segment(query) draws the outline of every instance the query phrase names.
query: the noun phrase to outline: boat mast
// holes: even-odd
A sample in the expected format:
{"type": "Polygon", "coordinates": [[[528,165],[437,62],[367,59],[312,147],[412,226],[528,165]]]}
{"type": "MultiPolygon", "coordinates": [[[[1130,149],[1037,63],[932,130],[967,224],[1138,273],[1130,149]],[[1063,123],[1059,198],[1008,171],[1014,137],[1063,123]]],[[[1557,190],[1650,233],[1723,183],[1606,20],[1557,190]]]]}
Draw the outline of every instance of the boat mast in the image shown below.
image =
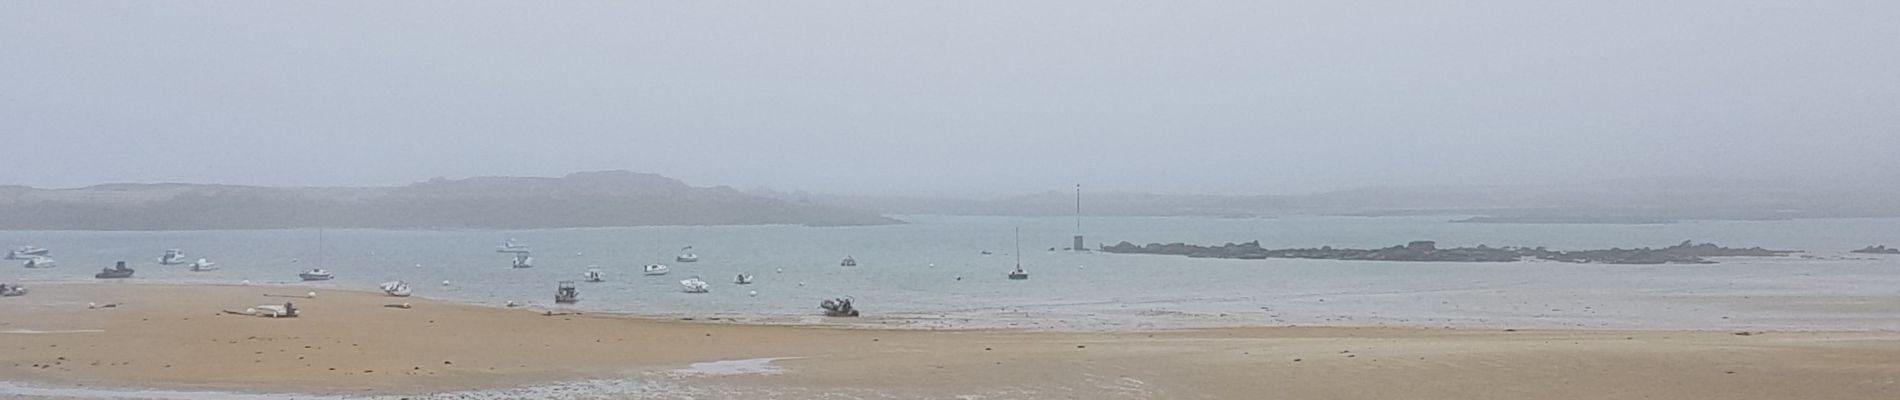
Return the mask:
{"type": "Polygon", "coordinates": [[[1020,227],[1015,227],[1015,245],[1016,267],[1019,271],[1021,269],[1020,256],[1021,252],[1020,243],[1020,227]]]}

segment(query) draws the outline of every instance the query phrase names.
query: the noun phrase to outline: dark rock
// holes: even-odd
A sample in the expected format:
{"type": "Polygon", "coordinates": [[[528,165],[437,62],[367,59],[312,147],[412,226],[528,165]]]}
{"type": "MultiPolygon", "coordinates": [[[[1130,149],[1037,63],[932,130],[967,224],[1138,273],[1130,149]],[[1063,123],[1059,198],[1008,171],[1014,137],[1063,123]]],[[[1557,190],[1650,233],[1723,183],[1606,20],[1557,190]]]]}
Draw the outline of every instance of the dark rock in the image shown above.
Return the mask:
{"type": "Polygon", "coordinates": [[[1630,264],[1711,264],[1707,257],[1761,257],[1784,256],[1794,252],[1758,248],[1727,248],[1708,243],[1698,244],[1688,241],[1674,246],[1657,249],[1651,248],[1566,251],[1555,251],[1542,247],[1488,247],[1438,249],[1433,241],[1414,241],[1402,246],[1374,249],[1340,249],[1329,247],[1298,249],[1264,249],[1257,241],[1238,244],[1230,243],[1218,246],[1202,246],[1179,243],[1136,245],[1125,241],[1111,246],[1102,246],[1101,251],[1113,253],[1175,255],[1199,258],[1254,259],[1279,258],[1382,261],[1440,262],[1513,262],[1528,258],[1573,263],[1630,264]]]}

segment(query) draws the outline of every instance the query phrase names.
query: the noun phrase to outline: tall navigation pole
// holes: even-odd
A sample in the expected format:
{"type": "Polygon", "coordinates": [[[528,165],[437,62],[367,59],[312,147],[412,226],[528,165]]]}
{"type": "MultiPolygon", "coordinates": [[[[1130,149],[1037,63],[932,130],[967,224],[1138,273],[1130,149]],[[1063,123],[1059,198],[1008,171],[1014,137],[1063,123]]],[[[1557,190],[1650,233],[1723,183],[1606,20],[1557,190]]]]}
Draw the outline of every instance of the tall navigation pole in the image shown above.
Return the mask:
{"type": "Polygon", "coordinates": [[[1088,251],[1084,245],[1084,237],[1081,228],[1081,185],[1077,183],[1076,187],[1075,218],[1076,227],[1072,251],[1088,251]]]}

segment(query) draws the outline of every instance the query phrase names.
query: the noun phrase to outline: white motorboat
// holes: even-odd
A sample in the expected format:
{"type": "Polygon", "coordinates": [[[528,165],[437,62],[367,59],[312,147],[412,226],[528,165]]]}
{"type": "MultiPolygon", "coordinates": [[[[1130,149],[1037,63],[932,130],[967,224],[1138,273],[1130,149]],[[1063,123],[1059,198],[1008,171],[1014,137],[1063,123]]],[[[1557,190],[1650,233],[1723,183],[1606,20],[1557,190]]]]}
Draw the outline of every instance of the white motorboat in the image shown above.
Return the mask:
{"type": "Polygon", "coordinates": [[[412,293],[412,289],[410,285],[403,281],[398,280],[381,283],[380,287],[387,295],[398,297],[409,297],[412,293]]]}
{"type": "Polygon", "coordinates": [[[734,283],[740,285],[744,285],[751,284],[754,279],[753,275],[741,273],[736,276],[734,283]]]}
{"type": "Polygon", "coordinates": [[[28,245],[30,246],[22,246],[10,251],[5,258],[11,260],[24,260],[39,256],[45,256],[49,254],[50,250],[45,248],[41,248],[28,245]]]}
{"type": "Polygon", "coordinates": [[[300,273],[299,276],[303,281],[324,281],[332,279],[333,275],[329,271],[319,268],[317,269],[313,269],[300,273]]]}
{"type": "Polygon", "coordinates": [[[23,264],[24,268],[35,269],[53,268],[58,266],[57,262],[50,257],[44,256],[35,256],[26,260],[23,264]]]}
{"type": "Polygon", "coordinates": [[[167,249],[159,259],[160,265],[178,265],[185,264],[188,262],[185,255],[181,249],[167,249]]]}
{"type": "Polygon", "coordinates": [[[533,258],[528,252],[521,252],[516,254],[512,263],[512,268],[529,268],[533,267],[533,258]]]}
{"type": "Polygon", "coordinates": [[[705,293],[709,292],[709,287],[708,283],[702,280],[698,276],[694,276],[678,282],[684,287],[685,292],[690,293],[705,293]]]}
{"type": "Polygon", "coordinates": [[[670,272],[670,268],[664,265],[656,264],[649,264],[644,267],[644,274],[649,276],[660,275],[664,275],[670,272]]]}
{"type": "Polygon", "coordinates": [[[200,258],[189,265],[189,271],[200,272],[211,271],[219,269],[219,268],[215,262],[211,262],[204,258],[200,258]]]}
{"type": "Polygon", "coordinates": [[[691,251],[694,247],[688,246],[681,249],[681,253],[676,256],[676,261],[682,263],[691,263],[699,261],[699,256],[691,251]]]}
{"type": "Polygon", "coordinates": [[[583,278],[588,282],[604,282],[604,273],[598,268],[590,268],[582,274],[583,278]]]}
{"type": "Polygon", "coordinates": [[[530,251],[527,246],[519,244],[513,239],[509,239],[497,248],[497,253],[526,253],[530,251]]]}

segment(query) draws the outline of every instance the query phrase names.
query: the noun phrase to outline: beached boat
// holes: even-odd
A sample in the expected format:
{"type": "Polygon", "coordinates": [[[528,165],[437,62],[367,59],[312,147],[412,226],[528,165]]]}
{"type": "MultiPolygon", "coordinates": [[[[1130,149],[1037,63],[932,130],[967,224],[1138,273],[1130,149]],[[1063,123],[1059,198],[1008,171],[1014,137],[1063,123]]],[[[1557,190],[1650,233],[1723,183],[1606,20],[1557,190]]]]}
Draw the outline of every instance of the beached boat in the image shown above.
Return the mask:
{"type": "Polygon", "coordinates": [[[185,255],[181,249],[167,249],[159,259],[160,265],[177,265],[184,264],[188,262],[185,255]]]}
{"type": "Polygon", "coordinates": [[[825,310],[825,315],[835,317],[855,317],[859,316],[859,312],[854,307],[854,300],[851,296],[846,296],[822,301],[820,305],[821,309],[825,310]]]}
{"type": "Polygon", "coordinates": [[[750,284],[754,281],[754,276],[749,274],[740,273],[736,277],[734,282],[735,284],[744,285],[750,284]]]}
{"type": "Polygon", "coordinates": [[[670,272],[670,268],[664,265],[656,264],[650,264],[645,266],[644,267],[644,274],[649,276],[664,275],[670,272]]]}
{"type": "Polygon", "coordinates": [[[26,260],[23,264],[24,268],[35,269],[53,268],[59,266],[53,258],[45,256],[35,256],[26,260]]]}
{"type": "Polygon", "coordinates": [[[570,281],[560,281],[557,287],[557,291],[555,297],[555,302],[562,304],[571,304],[578,302],[578,290],[575,286],[574,282],[570,281]]]}
{"type": "Polygon", "coordinates": [[[533,257],[528,252],[517,252],[512,263],[512,268],[529,268],[533,267],[533,257]]]}
{"type": "Polygon", "coordinates": [[[604,272],[598,268],[590,268],[582,274],[583,278],[588,282],[604,282],[604,272]]]}
{"type": "Polygon", "coordinates": [[[20,285],[0,284],[0,297],[11,297],[22,296],[28,293],[26,288],[20,285]]]}
{"type": "Polygon", "coordinates": [[[305,281],[325,281],[333,279],[333,274],[326,270],[319,268],[305,271],[299,274],[300,278],[305,281]]]}
{"type": "Polygon", "coordinates": [[[28,245],[30,246],[22,246],[10,251],[5,258],[11,260],[24,260],[39,256],[45,256],[49,254],[50,250],[45,248],[41,248],[28,245]]]}
{"type": "Polygon", "coordinates": [[[690,293],[705,293],[709,292],[709,284],[701,279],[697,276],[694,276],[678,282],[684,287],[685,292],[690,293]]]}
{"type": "Polygon", "coordinates": [[[676,256],[676,262],[685,263],[691,263],[699,261],[699,256],[691,251],[694,247],[688,246],[681,249],[681,253],[676,256]]]}
{"type": "Polygon", "coordinates": [[[854,258],[850,256],[846,256],[840,261],[840,266],[847,267],[855,267],[859,264],[854,258]]]}
{"type": "Polygon", "coordinates": [[[527,246],[519,244],[513,239],[509,239],[497,248],[497,253],[526,253],[530,251],[527,246]]]}
{"type": "Polygon", "coordinates": [[[124,261],[118,261],[114,267],[102,269],[101,273],[95,274],[95,278],[102,279],[130,278],[136,270],[126,267],[124,261]]]}
{"type": "Polygon", "coordinates": [[[230,311],[226,311],[227,313],[248,315],[273,318],[293,318],[299,316],[299,309],[294,306],[294,304],[288,302],[282,305],[260,305],[249,308],[242,313],[238,313],[230,311]]]}
{"type": "Polygon", "coordinates": [[[402,280],[385,282],[380,285],[380,289],[390,296],[401,297],[409,297],[412,293],[412,289],[410,285],[402,280]]]}

